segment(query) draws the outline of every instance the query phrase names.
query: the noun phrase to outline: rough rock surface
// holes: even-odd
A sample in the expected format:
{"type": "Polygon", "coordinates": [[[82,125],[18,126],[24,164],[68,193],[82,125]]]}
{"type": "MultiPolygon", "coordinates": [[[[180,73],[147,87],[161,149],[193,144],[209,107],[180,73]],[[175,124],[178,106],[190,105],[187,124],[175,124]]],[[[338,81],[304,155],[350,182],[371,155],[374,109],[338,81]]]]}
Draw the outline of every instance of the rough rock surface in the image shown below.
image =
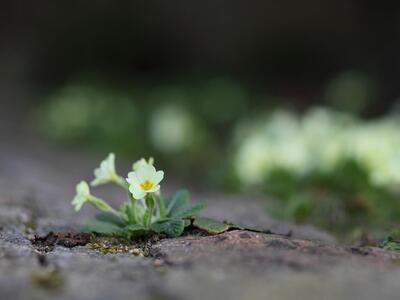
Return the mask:
{"type": "MultiPolygon", "coordinates": [[[[222,220],[226,219],[244,225],[255,226],[270,230],[277,234],[267,234],[236,230],[213,236],[191,234],[175,239],[156,239],[144,244],[131,246],[141,248],[141,252],[124,251],[106,254],[82,242],[73,244],[55,242],[52,247],[46,248],[31,242],[35,234],[41,236],[54,232],[49,238],[65,237],[61,233],[77,230],[78,224],[93,216],[94,211],[86,206],[79,215],[74,213],[69,203],[74,193],[74,184],[83,177],[90,180],[92,171],[100,157],[91,158],[80,153],[62,151],[36,141],[19,140],[15,136],[8,138],[8,144],[0,146],[0,299],[211,299],[400,299],[400,254],[373,248],[360,248],[339,246],[331,236],[310,226],[298,226],[273,220],[265,214],[262,200],[253,197],[231,196],[199,193],[194,196],[210,203],[204,215],[222,220]]],[[[119,194],[113,188],[104,188],[100,193],[110,196],[117,205],[119,194]]],[[[166,181],[166,194],[180,183],[166,181]]]]}

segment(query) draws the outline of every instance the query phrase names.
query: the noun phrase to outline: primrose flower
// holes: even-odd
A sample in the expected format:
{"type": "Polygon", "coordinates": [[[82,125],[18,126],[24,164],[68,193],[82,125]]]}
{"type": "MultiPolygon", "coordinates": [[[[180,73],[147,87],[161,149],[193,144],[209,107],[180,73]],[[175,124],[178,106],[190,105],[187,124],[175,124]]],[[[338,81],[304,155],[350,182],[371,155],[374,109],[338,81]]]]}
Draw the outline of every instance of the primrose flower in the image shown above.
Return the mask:
{"type": "Polygon", "coordinates": [[[154,165],[154,159],[155,158],[151,157],[147,160],[147,162],[145,158],[143,158],[137,161],[132,165],[132,169],[135,171],[137,171],[140,167],[148,165],[154,165]]]}
{"type": "Polygon", "coordinates": [[[72,205],[74,206],[76,211],[79,211],[84,203],[88,201],[89,201],[90,197],[91,197],[90,190],[88,185],[85,181],[81,181],[76,187],[76,195],[72,201],[72,205]]]}
{"type": "Polygon", "coordinates": [[[129,190],[132,194],[135,199],[143,199],[147,193],[152,193],[157,192],[160,188],[159,182],[160,183],[164,176],[164,171],[157,171],[154,166],[148,164],[140,166],[136,171],[128,173],[128,178],[126,179],[129,184],[129,190]]]}
{"type": "Polygon", "coordinates": [[[115,170],[115,155],[114,153],[110,153],[105,160],[102,161],[99,168],[96,168],[94,172],[95,178],[91,183],[92,186],[96,186],[104,184],[111,182],[117,182],[119,178],[115,170]]]}

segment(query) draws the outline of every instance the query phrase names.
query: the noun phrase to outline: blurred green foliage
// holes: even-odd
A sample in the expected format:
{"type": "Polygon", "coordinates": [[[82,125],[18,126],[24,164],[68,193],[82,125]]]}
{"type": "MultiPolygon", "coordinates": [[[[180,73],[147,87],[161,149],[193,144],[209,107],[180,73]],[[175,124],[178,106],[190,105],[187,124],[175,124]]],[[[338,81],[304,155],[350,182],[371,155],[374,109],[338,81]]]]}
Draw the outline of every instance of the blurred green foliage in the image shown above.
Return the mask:
{"type": "Polygon", "coordinates": [[[49,137],[58,141],[81,144],[96,148],[108,147],[111,143],[118,149],[125,151],[129,151],[129,149],[141,149],[142,145],[138,139],[132,137],[137,137],[143,129],[142,122],[143,117],[139,112],[129,93],[125,93],[106,86],[94,86],[81,84],[68,86],[58,91],[51,96],[50,101],[36,112],[36,120],[39,127],[42,132],[49,137]]]}
{"type": "Polygon", "coordinates": [[[391,231],[389,236],[387,236],[385,240],[383,240],[381,244],[379,246],[384,249],[386,250],[393,251],[400,251],[400,229],[397,227],[391,231]]]}
{"type": "Polygon", "coordinates": [[[58,142],[78,145],[105,152],[114,151],[128,158],[153,155],[164,165],[182,174],[189,173],[193,175],[209,173],[207,166],[214,165],[220,170],[226,163],[227,157],[222,149],[231,139],[232,127],[235,122],[248,112],[248,101],[251,96],[243,87],[230,80],[218,79],[168,83],[156,85],[144,83],[126,86],[95,80],[83,80],[71,83],[51,94],[46,102],[34,112],[37,126],[44,135],[58,142]]]}
{"type": "Polygon", "coordinates": [[[299,223],[313,223],[334,233],[343,238],[360,238],[364,235],[372,235],[376,238],[383,238],[382,233],[396,224],[400,217],[399,193],[380,187],[372,185],[368,179],[368,173],[355,162],[348,161],[337,167],[330,173],[315,173],[305,176],[300,179],[294,178],[291,173],[281,174],[273,174],[265,181],[264,190],[267,194],[273,195],[277,200],[269,210],[274,216],[295,221],[299,223]]]}
{"type": "Polygon", "coordinates": [[[235,191],[263,192],[275,199],[268,207],[270,212],[278,217],[304,223],[314,223],[341,235],[354,237],[370,232],[379,233],[400,220],[400,123],[396,115],[365,121],[343,111],[360,112],[367,104],[373,91],[371,81],[360,73],[349,72],[334,78],[323,93],[325,101],[341,111],[320,107],[310,109],[300,116],[288,110],[274,109],[281,99],[264,97],[250,92],[243,86],[233,81],[224,79],[172,82],[157,85],[142,83],[135,85],[121,86],[99,81],[83,81],[73,82],[50,95],[48,101],[35,112],[36,123],[43,134],[57,141],[82,145],[104,152],[114,151],[128,158],[155,156],[162,165],[182,176],[189,175],[197,180],[205,177],[209,183],[235,191]]]}
{"type": "Polygon", "coordinates": [[[368,103],[372,101],[376,96],[376,82],[364,74],[356,71],[348,71],[341,74],[329,82],[324,93],[325,102],[338,109],[354,113],[361,113],[366,108],[368,103]]]}
{"type": "Polygon", "coordinates": [[[337,233],[349,237],[357,232],[361,235],[368,233],[380,234],[381,229],[388,228],[400,220],[400,152],[400,122],[396,114],[379,119],[364,121],[354,116],[338,112],[325,108],[315,108],[310,110],[301,117],[287,111],[276,111],[268,115],[238,124],[236,131],[236,150],[233,162],[235,172],[243,186],[248,189],[261,190],[277,199],[270,210],[275,216],[300,222],[313,223],[337,233]]]}

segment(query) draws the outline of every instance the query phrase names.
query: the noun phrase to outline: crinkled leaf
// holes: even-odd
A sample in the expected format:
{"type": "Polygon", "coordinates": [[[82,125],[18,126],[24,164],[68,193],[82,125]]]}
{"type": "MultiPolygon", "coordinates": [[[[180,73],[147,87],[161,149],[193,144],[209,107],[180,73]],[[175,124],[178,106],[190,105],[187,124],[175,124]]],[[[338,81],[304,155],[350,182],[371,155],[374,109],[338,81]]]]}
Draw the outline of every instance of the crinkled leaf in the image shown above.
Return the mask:
{"type": "Polygon", "coordinates": [[[112,223],[101,221],[93,221],[82,226],[82,230],[85,232],[92,232],[101,234],[114,235],[119,235],[123,234],[123,230],[118,226],[112,223]]]}
{"type": "Polygon", "coordinates": [[[150,229],[158,233],[164,233],[168,235],[170,237],[177,237],[181,235],[183,233],[185,225],[185,221],[181,219],[167,219],[169,220],[160,221],[152,224],[150,229]]]}
{"type": "Polygon", "coordinates": [[[384,250],[395,251],[400,251],[400,243],[392,240],[391,238],[387,238],[385,241],[380,244],[380,247],[384,249],[384,250]]]}
{"type": "Polygon", "coordinates": [[[147,229],[143,226],[138,224],[133,224],[129,225],[123,228],[126,230],[133,231],[131,232],[136,231],[145,230],[147,229]]]}
{"type": "Polygon", "coordinates": [[[183,218],[192,217],[196,216],[198,212],[204,208],[206,206],[205,203],[196,203],[192,204],[186,204],[181,206],[177,209],[172,211],[169,216],[173,218],[183,218]]]}
{"type": "Polygon", "coordinates": [[[124,231],[129,233],[130,237],[135,237],[145,235],[147,232],[146,228],[144,226],[137,224],[133,224],[126,226],[124,229],[124,231]]]}
{"type": "Polygon", "coordinates": [[[222,233],[230,229],[230,225],[211,219],[201,217],[203,218],[196,218],[193,223],[193,226],[206,231],[209,233],[214,234],[222,233]]]}
{"type": "Polygon", "coordinates": [[[120,227],[124,226],[125,225],[122,219],[115,215],[110,213],[103,212],[96,214],[96,220],[102,222],[111,223],[120,227]]]}
{"type": "Polygon", "coordinates": [[[186,190],[179,190],[174,194],[168,202],[167,205],[167,216],[172,216],[177,211],[181,209],[181,208],[189,203],[189,197],[190,199],[189,192],[186,190]]]}

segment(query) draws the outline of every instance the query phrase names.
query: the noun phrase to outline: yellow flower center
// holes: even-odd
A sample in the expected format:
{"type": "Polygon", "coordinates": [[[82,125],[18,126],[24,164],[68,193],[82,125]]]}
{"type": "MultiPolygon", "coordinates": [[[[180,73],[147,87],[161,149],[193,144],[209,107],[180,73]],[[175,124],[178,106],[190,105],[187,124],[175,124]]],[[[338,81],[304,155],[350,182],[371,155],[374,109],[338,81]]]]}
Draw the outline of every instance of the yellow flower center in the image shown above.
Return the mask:
{"type": "Polygon", "coordinates": [[[154,184],[150,181],[148,180],[143,181],[140,185],[139,183],[139,185],[142,190],[147,191],[151,189],[152,187],[153,189],[154,184]]]}

